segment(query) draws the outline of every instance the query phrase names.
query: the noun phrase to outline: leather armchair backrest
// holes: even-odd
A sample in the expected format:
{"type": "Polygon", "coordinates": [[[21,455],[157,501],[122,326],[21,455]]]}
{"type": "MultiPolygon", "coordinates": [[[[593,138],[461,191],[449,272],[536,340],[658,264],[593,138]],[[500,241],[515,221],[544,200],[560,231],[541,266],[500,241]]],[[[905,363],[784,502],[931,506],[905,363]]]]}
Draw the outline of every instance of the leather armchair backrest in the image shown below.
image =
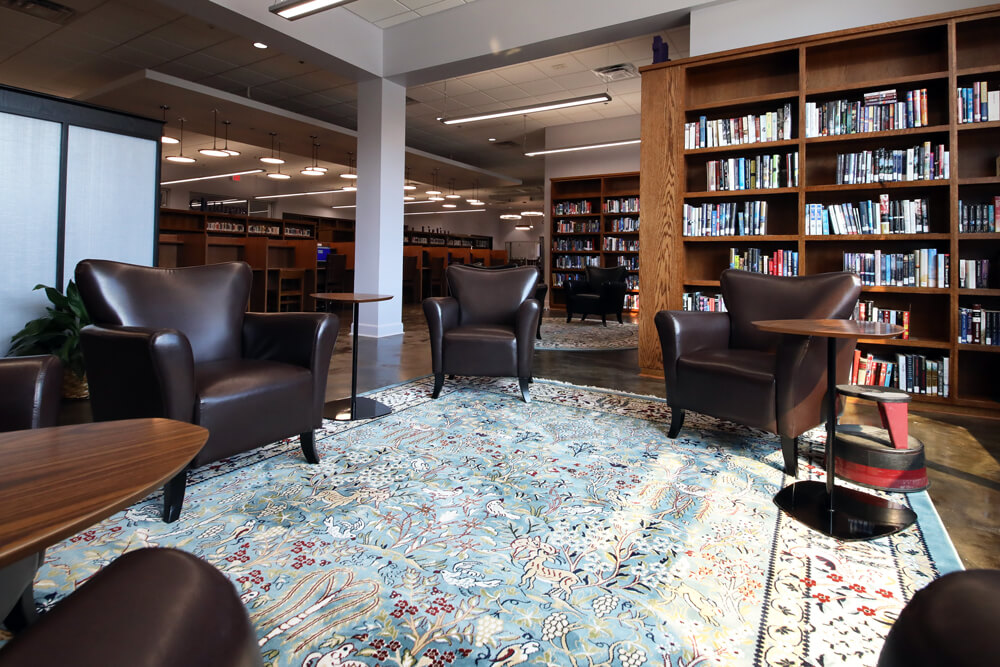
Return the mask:
{"type": "Polygon", "coordinates": [[[533,297],[538,273],[533,266],[499,270],[487,270],[460,265],[450,265],[446,272],[450,290],[459,303],[460,314],[459,325],[491,324],[514,325],[517,309],[525,300],[533,297]]]}
{"type": "Polygon", "coordinates": [[[607,282],[624,282],[626,273],[626,270],[624,266],[606,267],[587,266],[585,269],[588,282],[592,290],[599,290],[602,285],[607,282]]]}
{"type": "Polygon", "coordinates": [[[860,294],[860,280],[856,274],[844,272],[826,273],[797,277],[782,277],[730,269],[726,269],[721,276],[722,292],[731,321],[730,348],[770,351],[777,349],[781,335],[762,332],[751,323],[756,320],[812,318],[829,319],[844,319],[850,317],[860,294]]]}
{"type": "Polygon", "coordinates": [[[241,261],[173,269],[147,267],[101,260],[83,260],[75,268],[76,281],[85,304],[94,324],[132,326],[156,329],[176,329],[189,339],[195,363],[242,357],[242,326],[249,295],[252,274],[249,265],[241,261]]]}

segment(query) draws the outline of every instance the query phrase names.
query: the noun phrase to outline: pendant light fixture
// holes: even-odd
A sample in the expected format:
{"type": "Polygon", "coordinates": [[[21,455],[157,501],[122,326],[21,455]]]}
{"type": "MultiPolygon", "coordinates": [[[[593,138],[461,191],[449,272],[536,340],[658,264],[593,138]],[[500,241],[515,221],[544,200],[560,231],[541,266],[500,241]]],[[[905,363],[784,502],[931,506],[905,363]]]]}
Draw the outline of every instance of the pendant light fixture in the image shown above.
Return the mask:
{"type": "Polygon", "coordinates": [[[461,199],[461,195],[455,194],[454,189],[454,179],[450,179],[449,182],[450,193],[444,196],[446,197],[444,198],[452,200],[461,199]]]}
{"type": "MultiPolygon", "coordinates": [[[[281,168],[280,164],[284,163],[283,159],[278,165],[276,172],[269,172],[265,175],[269,178],[277,180],[287,180],[292,177],[288,174],[281,172],[281,168]]],[[[278,145],[278,153],[280,157],[280,142],[278,145]]]]}
{"type": "Polygon", "coordinates": [[[406,166],[405,173],[405,177],[406,179],[403,188],[404,191],[411,191],[416,190],[416,186],[410,181],[410,168],[406,166]]]}
{"type": "Polygon", "coordinates": [[[542,211],[534,210],[526,210],[521,212],[521,215],[525,217],[537,217],[544,216],[544,213],[542,211]]]}
{"type": "Polygon", "coordinates": [[[227,120],[226,119],[223,123],[225,127],[225,134],[224,147],[221,149],[225,152],[230,156],[238,156],[242,153],[236,150],[228,148],[228,128],[232,121],[227,120]]]}
{"type": "Polygon", "coordinates": [[[354,152],[348,152],[348,171],[340,175],[342,179],[355,180],[358,178],[354,170],[354,152]]]}
{"type": "Polygon", "coordinates": [[[509,213],[505,213],[498,216],[502,220],[519,220],[523,217],[521,215],[509,213]]]}
{"type": "Polygon", "coordinates": [[[276,131],[270,133],[271,139],[271,154],[269,158],[267,156],[259,158],[260,161],[269,164],[278,164],[276,165],[284,164],[284,160],[280,158],[280,147],[279,145],[278,157],[275,157],[275,138],[277,135],[276,131]]]}
{"type": "Polygon", "coordinates": [[[207,156],[216,157],[230,157],[229,153],[218,148],[217,145],[217,109],[213,109],[213,145],[211,149],[205,148],[199,150],[199,153],[207,156]]]}
{"type": "Polygon", "coordinates": [[[163,119],[163,130],[161,138],[161,144],[177,144],[179,140],[166,134],[166,112],[170,109],[169,105],[159,105],[162,111],[163,119]]]}
{"type": "Polygon", "coordinates": [[[309,176],[321,176],[325,175],[326,169],[322,168],[317,165],[317,153],[319,145],[316,143],[317,135],[311,135],[310,137],[312,141],[312,164],[302,169],[300,173],[309,176]]]}
{"type": "Polygon", "coordinates": [[[188,157],[183,155],[183,144],[184,128],[185,118],[179,118],[180,128],[180,138],[178,142],[179,147],[179,151],[177,155],[167,156],[164,158],[167,160],[176,163],[181,163],[188,164],[196,162],[196,158],[188,157]]]}
{"type": "Polygon", "coordinates": [[[434,196],[438,196],[443,193],[438,189],[437,184],[437,179],[438,169],[436,168],[432,170],[432,188],[426,191],[426,194],[434,196]]]}

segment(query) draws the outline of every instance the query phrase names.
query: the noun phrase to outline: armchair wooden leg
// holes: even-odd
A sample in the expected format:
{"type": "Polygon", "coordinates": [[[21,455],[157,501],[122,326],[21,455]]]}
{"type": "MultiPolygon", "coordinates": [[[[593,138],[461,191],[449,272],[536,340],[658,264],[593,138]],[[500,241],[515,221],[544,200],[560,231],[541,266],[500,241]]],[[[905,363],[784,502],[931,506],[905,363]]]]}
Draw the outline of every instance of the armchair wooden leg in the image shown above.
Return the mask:
{"type": "Polygon", "coordinates": [[[799,437],[792,438],[781,435],[781,445],[784,459],[785,473],[793,477],[797,477],[798,449],[799,437]]]}
{"type": "Polygon", "coordinates": [[[588,313],[585,313],[581,315],[581,319],[580,320],[581,322],[586,320],[587,314],[588,313]]]}
{"type": "Polygon", "coordinates": [[[164,489],[164,500],[163,519],[165,523],[171,523],[175,521],[179,518],[186,488],[186,483],[187,469],[185,468],[165,484],[164,489]]]}
{"type": "Polygon", "coordinates": [[[683,425],[685,414],[685,410],[671,407],[671,421],[670,428],[668,432],[668,437],[672,439],[676,438],[683,425]]]}
{"type": "Polygon", "coordinates": [[[531,401],[529,389],[529,385],[532,379],[528,378],[519,378],[518,380],[522,397],[525,403],[530,403],[531,401]]]}
{"type": "Polygon", "coordinates": [[[617,320],[619,324],[623,324],[622,313],[620,310],[617,314],[617,320]]]}
{"type": "Polygon", "coordinates": [[[433,399],[438,399],[440,392],[443,387],[444,377],[444,373],[435,373],[435,381],[432,396],[433,399]]]}
{"type": "Polygon", "coordinates": [[[8,613],[3,622],[6,628],[12,633],[16,634],[22,632],[35,622],[38,618],[34,597],[33,582],[29,582],[13,607],[8,613]]]}
{"type": "Polygon", "coordinates": [[[606,315],[607,314],[602,313],[601,316],[602,323],[605,327],[607,326],[606,315]]]}
{"type": "Polygon", "coordinates": [[[304,457],[308,463],[315,464],[319,464],[319,456],[315,447],[315,435],[313,430],[300,434],[300,443],[304,457]]]}
{"type": "Polygon", "coordinates": [[[572,321],[572,314],[571,310],[567,307],[567,315],[566,322],[569,323],[572,321]]]}

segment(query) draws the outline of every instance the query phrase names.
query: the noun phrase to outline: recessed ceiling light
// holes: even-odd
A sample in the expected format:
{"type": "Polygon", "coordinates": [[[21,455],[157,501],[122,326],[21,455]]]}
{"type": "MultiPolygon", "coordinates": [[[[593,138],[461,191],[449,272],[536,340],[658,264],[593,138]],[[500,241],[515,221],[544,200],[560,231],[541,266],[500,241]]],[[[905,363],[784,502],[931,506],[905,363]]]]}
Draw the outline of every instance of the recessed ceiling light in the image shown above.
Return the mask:
{"type": "Polygon", "coordinates": [[[258,49],[267,49],[269,46],[265,43],[258,41],[253,43],[253,46],[258,49]]]}
{"type": "Polygon", "coordinates": [[[495,137],[491,137],[487,140],[490,142],[496,142],[496,138],[495,137]]]}

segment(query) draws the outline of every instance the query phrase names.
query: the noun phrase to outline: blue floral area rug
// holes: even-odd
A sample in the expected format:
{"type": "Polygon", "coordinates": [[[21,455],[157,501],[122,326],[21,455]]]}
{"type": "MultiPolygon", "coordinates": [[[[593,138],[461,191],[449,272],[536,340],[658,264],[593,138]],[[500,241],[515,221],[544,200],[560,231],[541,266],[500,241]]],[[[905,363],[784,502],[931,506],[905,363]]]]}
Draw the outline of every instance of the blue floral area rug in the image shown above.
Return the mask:
{"type": "Polygon", "coordinates": [[[580,321],[579,316],[575,316],[572,322],[566,323],[565,316],[557,317],[543,317],[541,329],[541,339],[535,339],[535,350],[584,351],[605,351],[638,349],[638,325],[633,322],[618,323],[614,317],[610,315],[606,328],[602,324],[599,316],[590,315],[587,320],[580,321]]]}
{"type": "Polygon", "coordinates": [[[192,476],[180,521],[167,525],[159,520],[159,497],[152,497],[49,549],[35,586],[39,602],[48,607],[125,551],[148,546],[174,546],[201,556],[229,576],[249,610],[266,664],[297,667],[372,666],[413,667],[543,665],[599,666],[794,665],[874,665],[884,637],[905,602],[929,581],[961,566],[925,493],[893,496],[915,508],[920,522],[895,537],[844,544],[810,531],[779,513],[771,497],[785,482],[777,437],[693,414],[678,440],[667,439],[669,409],[659,400],[539,381],[532,384],[533,403],[522,403],[514,382],[486,380],[448,381],[440,399],[430,401],[431,380],[423,379],[371,394],[393,406],[394,413],[368,422],[325,424],[319,466],[304,463],[295,438],[201,469],[192,476]]]}

